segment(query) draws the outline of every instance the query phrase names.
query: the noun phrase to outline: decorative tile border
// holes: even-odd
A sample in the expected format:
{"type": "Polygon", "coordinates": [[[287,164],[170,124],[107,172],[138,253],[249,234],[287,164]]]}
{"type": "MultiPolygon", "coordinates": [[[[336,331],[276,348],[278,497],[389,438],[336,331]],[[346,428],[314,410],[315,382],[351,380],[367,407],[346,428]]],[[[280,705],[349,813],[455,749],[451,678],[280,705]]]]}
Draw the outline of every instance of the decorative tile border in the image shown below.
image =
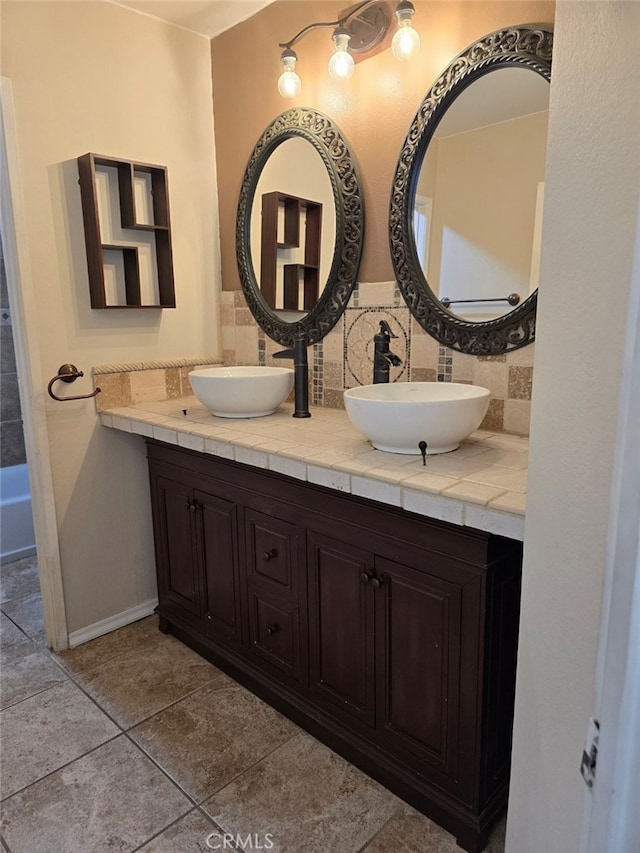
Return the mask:
{"type": "Polygon", "coordinates": [[[195,368],[223,363],[221,358],[213,357],[197,357],[153,362],[134,362],[93,366],[92,370],[95,385],[100,386],[101,392],[95,397],[96,409],[99,412],[109,409],[145,402],[156,402],[184,397],[193,393],[187,375],[195,368]]]}

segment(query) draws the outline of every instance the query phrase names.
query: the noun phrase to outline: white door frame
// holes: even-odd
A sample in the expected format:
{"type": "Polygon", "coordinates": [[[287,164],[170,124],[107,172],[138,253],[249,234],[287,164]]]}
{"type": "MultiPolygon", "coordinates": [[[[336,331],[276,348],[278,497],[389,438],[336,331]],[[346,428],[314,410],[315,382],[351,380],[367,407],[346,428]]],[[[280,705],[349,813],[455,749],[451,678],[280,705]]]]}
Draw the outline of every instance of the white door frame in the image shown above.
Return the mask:
{"type": "Polygon", "coordinates": [[[0,77],[0,221],[16,355],[18,381],[32,500],[32,506],[47,645],[57,651],[68,647],[68,636],[63,587],[45,405],[46,381],[42,375],[37,330],[37,296],[31,273],[19,163],[11,81],[5,77],[0,77]]]}
{"type": "Polygon", "coordinates": [[[621,388],[605,577],[594,695],[594,716],[600,723],[598,754],[593,788],[586,798],[580,853],[636,853],[640,836],[640,811],[637,806],[640,786],[640,603],[640,199],[639,195],[638,217],[621,388]]]}

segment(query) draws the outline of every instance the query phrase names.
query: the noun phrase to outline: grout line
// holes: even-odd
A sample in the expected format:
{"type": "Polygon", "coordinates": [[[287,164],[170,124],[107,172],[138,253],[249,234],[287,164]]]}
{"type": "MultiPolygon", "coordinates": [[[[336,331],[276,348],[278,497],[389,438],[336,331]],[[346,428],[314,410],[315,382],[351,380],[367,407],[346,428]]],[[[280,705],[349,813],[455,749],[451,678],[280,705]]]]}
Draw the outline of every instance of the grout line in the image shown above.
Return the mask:
{"type": "Polygon", "coordinates": [[[369,846],[383,831],[395,818],[402,814],[400,806],[397,811],[393,813],[373,835],[369,838],[367,840],[355,853],[364,853],[369,846]]]}
{"type": "MultiPolygon", "coordinates": [[[[43,648],[48,651],[46,644],[42,644],[37,640],[29,635],[24,628],[22,628],[18,622],[3,610],[4,606],[11,602],[4,602],[0,608],[2,613],[14,626],[18,628],[25,637],[41,648],[43,648]]],[[[12,645],[16,645],[18,643],[11,643],[1,648],[7,648],[12,645]]],[[[16,601],[19,599],[13,599],[11,601],[16,601]]]]}
{"type": "MultiPolygon", "coordinates": [[[[157,839],[174,826],[194,813],[198,813],[212,824],[212,831],[220,830],[221,833],[222,830],[209,816],[196,806],[195,808],[191,809],[186,813],[182,815],[163,828],[157,833],[144,841],[129,853],[136,853],[151,842],[157,839]]],[[[236,846],[230,848],[227,844],[227,849],[237,850],[236,846]]]]}
{"type": "Polygon", "coordinates": [[[296,732],[290,737],[285,740],[263,755],[258,759],[231,778],[218,788],[210,793],[198,806],[203,807],[204,803],[233,783],[261,763],[266,759],[298,737],[302,734],[306,734],[301,728],[300,731],[296,732]]]}
{"type": "Polygon", "coordinates": [[[61,679],[37,690],[29,695],[0,708],[0,712],[2,712],[15,708],[23,702],[40,695],[49,690],[59,686],[64,683],[64,679],[61,679]]]}
{"type": "Polygon", "coordinates": [[[87,756],[120,737],[125,733],[119,731],[118,733],[76,757],[59,766],[21,788],[2,798],[0,802],[5,803],[16,795],[25,793],[30,788],[36,785],[60,771],[68,767],[75,762],[87,756]]]}

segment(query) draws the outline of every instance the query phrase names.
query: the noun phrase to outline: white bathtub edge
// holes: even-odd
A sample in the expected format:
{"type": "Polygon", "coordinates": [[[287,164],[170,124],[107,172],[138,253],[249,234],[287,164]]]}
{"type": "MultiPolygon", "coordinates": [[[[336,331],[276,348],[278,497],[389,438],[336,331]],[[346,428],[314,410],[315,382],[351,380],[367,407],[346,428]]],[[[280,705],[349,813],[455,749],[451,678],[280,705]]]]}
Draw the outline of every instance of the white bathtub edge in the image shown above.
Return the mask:
{"type": "Polygon", "coordinates": [[[18,560],[19,560],[36,555],[36,549],[35,545],[22,548],[13,551],[0,554],[0,565],[8,564],[18,560]]]}
{"type": "Polygon", "coordinates": [[[68,637],[70,648],[74,648],[91,640],[149,616],[153,613],[158,604],[158,599],[154,598],[107,618],[70,633],[68,637]]]}
{"type": "Polygon", "coordinates": [[[0,564],[3,565],[35,554],[35,537],[31,501],[28,467],[26,463],[0,468],[0,564]]]}

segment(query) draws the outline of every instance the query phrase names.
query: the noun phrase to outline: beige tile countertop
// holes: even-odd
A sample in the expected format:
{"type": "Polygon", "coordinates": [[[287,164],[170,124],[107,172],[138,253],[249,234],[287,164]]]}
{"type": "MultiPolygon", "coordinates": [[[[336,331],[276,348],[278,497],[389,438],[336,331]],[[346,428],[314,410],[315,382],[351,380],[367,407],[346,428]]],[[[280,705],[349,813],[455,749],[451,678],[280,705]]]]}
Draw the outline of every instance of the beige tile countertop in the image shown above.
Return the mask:
{"type": "Polygon", "coordinates": [[[326,408],[313,408],[311,419],[292,419],[293,404],[285,403],[274,415],[249,419],[226,419],[212,416],[194,396],[159,402],[145,402],[104,411],[100,414],[102,425],[290,476],[294,478],[399,507],[421,515],[517,539],[523,540],[528,456],[528,438],[482,431],[474,432],[455,452],[427,456],[424,466],[421,457],[388,453],[374,449],[362,434],[352,426],[345,411],[326,408]]]}

